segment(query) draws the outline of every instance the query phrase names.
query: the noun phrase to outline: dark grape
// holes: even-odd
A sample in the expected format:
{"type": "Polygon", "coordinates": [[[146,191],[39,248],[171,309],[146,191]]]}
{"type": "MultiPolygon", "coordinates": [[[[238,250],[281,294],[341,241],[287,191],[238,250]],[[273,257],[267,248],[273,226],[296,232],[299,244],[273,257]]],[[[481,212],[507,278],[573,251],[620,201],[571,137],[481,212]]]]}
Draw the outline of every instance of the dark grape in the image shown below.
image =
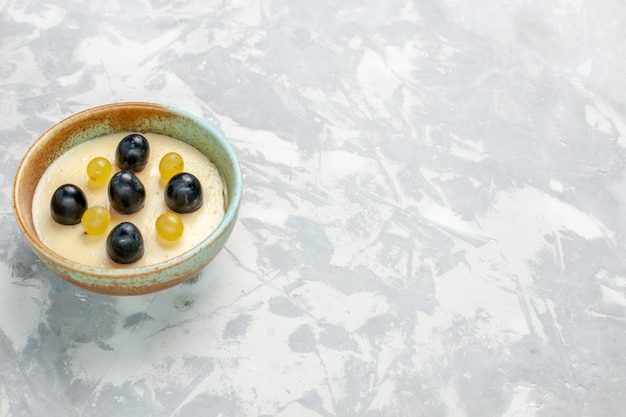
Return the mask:
{"type": "Polygon", "coordinates": [[[123,170],[130,170],[138,172],[144,169],[148,161],[150,153],[150,147],[146,138],[140,134],[134,133],[126,136],[120,141],[116,149],[116,164],[123,170]]]}
{"type": "Polygon", "coordinates": [[[201,207],[203,203],[203,196],[201,184],[195,176],[186,172],[182,172],[172,177],[167,184],[164,195],[166,205],[173,211],[180,213],[190,213],[195,211],[201,207]]]}
{"type": "Polygon", "coordinates": [[[74,225],[80,223],[82,216],[87,209],[87,201],[84,193],[79,187],[73,184],[64,184],[56,189],[52,196],[50,204],[51,215],[56,222],[63,225],[74,225]]]}
{"type": "Polygon", "coordinates": [[[110,204],[115,210],[121,214],[131,214],[136,212],[144,206],[145,198],[145,189],[142,183],[132,171],[124,170],[114,174],[109,183],[108,192],[110,204]]]}
{"type": "Polygon", "coordinates": [[[127,264],[134,263],[142,257],[145,252],[143,238],[140,231],[133,223],[127,222],[122,222],[113,228],[107,237],[106,248],[108,256],[115,262],[122,264],[127,264]]]}

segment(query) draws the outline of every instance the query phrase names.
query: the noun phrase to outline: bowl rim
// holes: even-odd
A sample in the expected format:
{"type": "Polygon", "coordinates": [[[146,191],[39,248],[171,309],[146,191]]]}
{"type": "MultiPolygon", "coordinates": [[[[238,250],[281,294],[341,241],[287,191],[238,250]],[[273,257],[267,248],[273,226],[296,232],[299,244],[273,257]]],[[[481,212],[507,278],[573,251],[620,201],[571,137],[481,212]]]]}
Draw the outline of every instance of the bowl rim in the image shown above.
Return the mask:
{"type": "Polygon", "coordinates": [[[85,109],[66,117],[54,124],[38,137],[28,148],[17,168],[13,183],[13,207],[17,222],[27,241],[36,252],[57,267],[72,273],[84,274],[94,277],[117,280],[130,279],[147,276],[155,272],[172,268],[187,262],[197,254],[217,241],[223,234],[228,232],[229,226],[236,221],[241,200],[243,187],[241,170],[237,156],[231,146],[223,135],[207,122],[196,115],[172,106],[154,103],[128,101],[99,105],[85,109]],[[218,143],[227,156],[232,167],[233,189],[228,188],[229,200],[224,217],[213,231],[204,239],[194,247],[173,258],[159,263],[141,266],[126,266],[119,268],[105,268],[88,265],[73,261],[58,254],[42,242],[34,229],[30,225],[26,214],[21,211],[18,204],[24,197],[19,185],[23,179],[25,168],[41,148],[50,141],[58,132],[76,122],[82,120],[114,110],[121,111],[132,107],[134,110],[141,109],[165,112],[177,117],[188,119],[197,124],[208,132],[218,143]]]}

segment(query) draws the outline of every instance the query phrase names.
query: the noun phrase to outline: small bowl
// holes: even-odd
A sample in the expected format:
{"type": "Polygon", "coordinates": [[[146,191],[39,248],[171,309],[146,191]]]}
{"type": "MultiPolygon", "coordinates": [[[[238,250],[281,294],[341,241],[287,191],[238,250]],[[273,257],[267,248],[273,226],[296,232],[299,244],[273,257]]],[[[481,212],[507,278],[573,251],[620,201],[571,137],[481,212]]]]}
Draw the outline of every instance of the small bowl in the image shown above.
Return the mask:
{"type": "Polygon", "coordinates": [[[99,293],[114,295],[132,295],[156,292],[176,285],[197,275],[217,254],[224,246],[232,231],[236,222],[242,194],[242,178],[236,155],[224,137],[203,120],[175,108],[152,103],[131,102],[110,104],[91,108],[73,115],[54,125],[35,141],[26,153],[17,170],[14,182],[13,205],[18,224],[36,255],[54,272],[72,284],[99,293]],[[61,256],[42,243],[35,230],[32,213],[32,203],[35,189],[44,172],[56,158],[68,150],[91,139],[108,134],[126,131],[150,132],[169,136],[194,146],[214,163],[222,175],[227,191],[227,205],[224,218],[209,236],[192,249],[170,260],[149,266],[117,268],[99,268],[78,263],[61,256]]]}

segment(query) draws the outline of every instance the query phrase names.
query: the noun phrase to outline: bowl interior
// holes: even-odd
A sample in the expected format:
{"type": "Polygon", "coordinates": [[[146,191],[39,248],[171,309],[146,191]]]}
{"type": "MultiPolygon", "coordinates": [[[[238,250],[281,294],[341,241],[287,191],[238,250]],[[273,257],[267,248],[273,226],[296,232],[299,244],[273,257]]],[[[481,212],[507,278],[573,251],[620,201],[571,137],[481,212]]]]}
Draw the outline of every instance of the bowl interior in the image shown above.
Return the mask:
{"type": "MultiPolygon", "coordinates": [[[[200,246],[210,246],[231,227],[237,216],[242,186],[240,169],[235,155],[230,146],[222,136],[203,120],[180,110],[152,103],[116,103],[89,109],[69,117],[51,127],[29,149],[17,170],[14,186],[14,207],[17,220],[27,239],[38,255],[46,262],[64,270],[71,270],[93,275],[132,279],[132,277],[149,275],[155,271],[154,267],[144,267],[116,269],[96,268],[78,264],[61,257],[42,244],[36,233],[32,215],[32,202],[34,193],[38,183],[45,171],[55,159],[68,150],[86,141],[100,136],[122,131],[151,132],[169,136],[192,145],[205,155],[216,165],[223,177],[227,192],[226,198],[227,204],[225,217],[215,230],[200,246]]],[[[185,262],[185,258],[194,254],[184,254],[171,261],[175,264],[185,262]]],[[[168,265],[160,265],[159,270],[167,269],[168,265]]],[[[159,279],[166,280],[166,276],[159,279]]]]}

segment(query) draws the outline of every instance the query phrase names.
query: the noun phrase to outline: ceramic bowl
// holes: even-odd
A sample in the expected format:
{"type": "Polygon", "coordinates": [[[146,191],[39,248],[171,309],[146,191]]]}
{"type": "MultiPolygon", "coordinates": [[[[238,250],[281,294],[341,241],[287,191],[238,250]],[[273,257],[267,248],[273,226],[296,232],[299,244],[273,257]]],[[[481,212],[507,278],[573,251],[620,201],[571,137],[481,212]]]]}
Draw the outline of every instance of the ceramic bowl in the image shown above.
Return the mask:
{"type": "Polygon", "coordinates": [[[14,181],[13,200],[14,209],[18,224],[36,255],[54,272],[74,285],[99,293],[114,295],[129,295],[151,293],[171,287],[197,275],[217,254],[224,246],[236,223],[242,192],[242,178],[236,155],[223,136],[203,120],[175,108],[151,103],[115,103],[92,108],[73,115],[54,125],[35,141],[29,149],[18,167],[14,181]],[[35,189],[46,168],[64,152],[86,141],[103,135],[126,131],[151,132],[169,136],[190,144],[199,150],[215,164],[221,173],[227,188],[227,206],[224,218],[214,231],[202,242],[189,251],[167,261],[149,266],[118,268],[100,268],[77,263],[59,255],[42,243],[35,230],[32,213],[32,203],[35,189]]]}

